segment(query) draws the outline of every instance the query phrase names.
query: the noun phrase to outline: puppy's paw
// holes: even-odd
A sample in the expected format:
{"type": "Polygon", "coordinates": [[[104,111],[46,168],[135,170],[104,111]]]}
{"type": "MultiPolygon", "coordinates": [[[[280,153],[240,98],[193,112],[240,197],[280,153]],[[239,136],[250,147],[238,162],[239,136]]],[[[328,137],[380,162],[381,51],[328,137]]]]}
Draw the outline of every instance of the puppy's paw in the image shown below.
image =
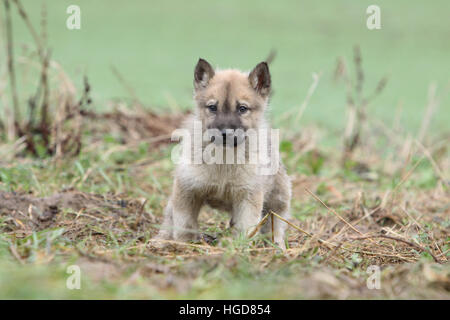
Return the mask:
{"type": "Polygon", "coordinates": [[[150,243],[149,243],[151,247],[159,249],[163,249],[167,247],[169,244],[168,240],[172,240],[172,233],[168,230],[160,230],[158,234],[150,240],[150,243]]]}

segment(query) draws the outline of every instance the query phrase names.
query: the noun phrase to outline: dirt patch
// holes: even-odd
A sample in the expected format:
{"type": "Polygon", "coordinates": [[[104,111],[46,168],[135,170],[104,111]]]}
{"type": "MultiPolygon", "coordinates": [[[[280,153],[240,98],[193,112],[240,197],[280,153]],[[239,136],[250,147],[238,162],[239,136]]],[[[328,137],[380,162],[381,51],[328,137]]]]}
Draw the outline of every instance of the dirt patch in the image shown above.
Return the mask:
{"type": "Polygon", "coordinates": [[[116,198],[73,191],[59,193],[46,197],[39,198],[29,194],[19,194],[0,191],[0,216],[5,216],[8,220],[12,220],[16,225],[29,227],[33,230],[40,230],[49,227],[54,224],[55,217],[64,210],[69,210],[80,213],[84,211],[94,214],[103,211],[117,215],[124,214],[128,205],[128,201],[116,198]]]}

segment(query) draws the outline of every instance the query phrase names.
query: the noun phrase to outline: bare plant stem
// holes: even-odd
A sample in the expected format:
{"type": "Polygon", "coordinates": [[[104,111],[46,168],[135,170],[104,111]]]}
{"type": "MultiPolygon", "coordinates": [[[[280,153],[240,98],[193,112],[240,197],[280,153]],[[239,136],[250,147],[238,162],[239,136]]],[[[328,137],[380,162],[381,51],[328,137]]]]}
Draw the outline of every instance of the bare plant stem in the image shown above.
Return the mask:
{"type": "MultiPolygon", "coordinates": [[[[42,43],[38,35],[29,18],[20,1],[18,0],[13,0],[17,7],[19,14],[22,18],[27,26],[36,44],[38,51],[38,53],[41,58],[41,60],[44,56],[42,43]]],[[[7,1],[9,0],[4,0],[7,1]]]]}
{"type": "Polygon", "coordinates": [[[13,37],[10,6],[9,0],[3,0],[5,8],[5,25],[7,41],[7,60],[8,70],[10,82],[10,86],[12,97],[12,101],[14,116],[14,123],[18,126],[21,117],[20,114],[18,97],[17,95],[16,78],[14,66],[14,60],[13,37]]]}
{"type": "Polygon", "coordinates": [[[401,238],[382,234],[378,234],[380,235],[375,235],[367,236],[356,238],[352,238],[352,240],[361,240],[375,238],[384,238],[404,243],[408,245],[417,249],[422,252],[426,252],[432,256],[435,262],[440,263],[442,262],[431,252],[431,251],[424,247],[417,244],[401,238]]]}
{"type": "Polygon", "coordinates": [[[331,212],[343,222],[351,228],[352,230],[361,235],[365,235],[357,229],[346,220],[339,215],[336,211],[326,205],[323,201],[307,188],[304,189],[311,195],[311,196],[322,204],[327,210],[331,212]]]}

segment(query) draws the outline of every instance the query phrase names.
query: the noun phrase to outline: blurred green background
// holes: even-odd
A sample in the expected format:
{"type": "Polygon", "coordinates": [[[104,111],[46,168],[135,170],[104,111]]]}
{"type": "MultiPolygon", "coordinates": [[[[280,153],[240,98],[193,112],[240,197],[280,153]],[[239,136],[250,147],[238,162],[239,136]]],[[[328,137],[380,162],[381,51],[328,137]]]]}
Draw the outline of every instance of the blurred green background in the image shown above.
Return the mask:
{"type": "MultiPolygon", "coordinates": [[[[349,0],[309,1],[178,1],[62,0],[23,0],[22,2],[35,24],[39,27],[42,3],[46,3],[48,19],[48,37],[53,59],[59,62],[80,87],[83,73],[88,76],[93,89],[94,107],[105,110],[107,99],[129,95],[110,70],[112,65],[120,71],[146,105],[162,109],[175,105],[185,108],[192,107],[192,85],[193,69],[198,58],[202,57],[221,68],[233,67],[248,70],[267,57],[272,48],[278,53],[271,67],[274,91],[271,107],[275,118],[286,111],[300,106],[310,85],[312,72],[322,72],[322,77],[302,120],[301,125],[313,124],[333,130],[342,128],[345,118],[345,86],[332,81],[338,56],[344,57],[351,68],[353,47],[356,43],[361,46],[364,67],[366,72],[366,92],[370,95],[381,76],[388,75],[389,79],[386,89],[371,106],[370,112],[390,122],[398,105],[403,104],[402,125],[416,133],[423,117],[429,83],[436,82],[440,93],[450,86],[450,2],[446,0],[424,1],[392,0],[384,1],[349,0]],[[381,7],[381,30],[367,30],[366,25],[366,9],[371,3],[381,7]],[[81,6],[81,30],[66,29],[67,7],[72,4],[81,6]]],[[[450,120],[449,95],[443,98],[431,128],[440,131],[448,127],[450,120]]],[[[16,53],[20,53],[23,43],[33,44],[29,35],[14,7],[14,21],[16,53]]]]}

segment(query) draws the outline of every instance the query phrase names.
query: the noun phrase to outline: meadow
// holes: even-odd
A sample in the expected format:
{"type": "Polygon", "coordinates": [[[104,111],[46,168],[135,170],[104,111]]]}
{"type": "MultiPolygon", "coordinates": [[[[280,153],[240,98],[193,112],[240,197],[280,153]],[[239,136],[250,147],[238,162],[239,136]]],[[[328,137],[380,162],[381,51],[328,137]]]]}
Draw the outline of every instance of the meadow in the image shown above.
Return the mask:
{"type": "Polygon", "coordinates": [[[382,29],[367,30],[365,10],[371,1],[269,1],[246,2],[168,1],[84,1],[2,0],[0,15],[0,227],[0,298],[51,299],[63,298],[230,299],[357,299],[410,298],[450,299],[449,238],[450,225],[449,158],[450,86],[449,2],[380,1],[382,29]],[[293,183],[292,218],[289,222],[288,249],[282,253],[268,238],[234,239],[227,227],[228,217],[220,212],[208,209],[200,215],[201,229],[209,237],[201,243],[170,242],[162,249],[151,238],[156,234],[172,183],[172,171],[170,134],[193,107],[192,94],[193,67],[200,56],[221,68],[233,67],[247,70],[269,57],[274,90],[269,115],[282,135],[280,149],[293,183]],[[81,9],[81,30],[66,29],[67,6],[77,3],[81,9]],[[81,271],[81,290],[67,289],[67,266],[78,265],[81,271]],[[381,268],[381,289],[368,288],[369,266],[381,268]],[[15,84],[11,84],[11,64],[14,68],[15,84]]]}

